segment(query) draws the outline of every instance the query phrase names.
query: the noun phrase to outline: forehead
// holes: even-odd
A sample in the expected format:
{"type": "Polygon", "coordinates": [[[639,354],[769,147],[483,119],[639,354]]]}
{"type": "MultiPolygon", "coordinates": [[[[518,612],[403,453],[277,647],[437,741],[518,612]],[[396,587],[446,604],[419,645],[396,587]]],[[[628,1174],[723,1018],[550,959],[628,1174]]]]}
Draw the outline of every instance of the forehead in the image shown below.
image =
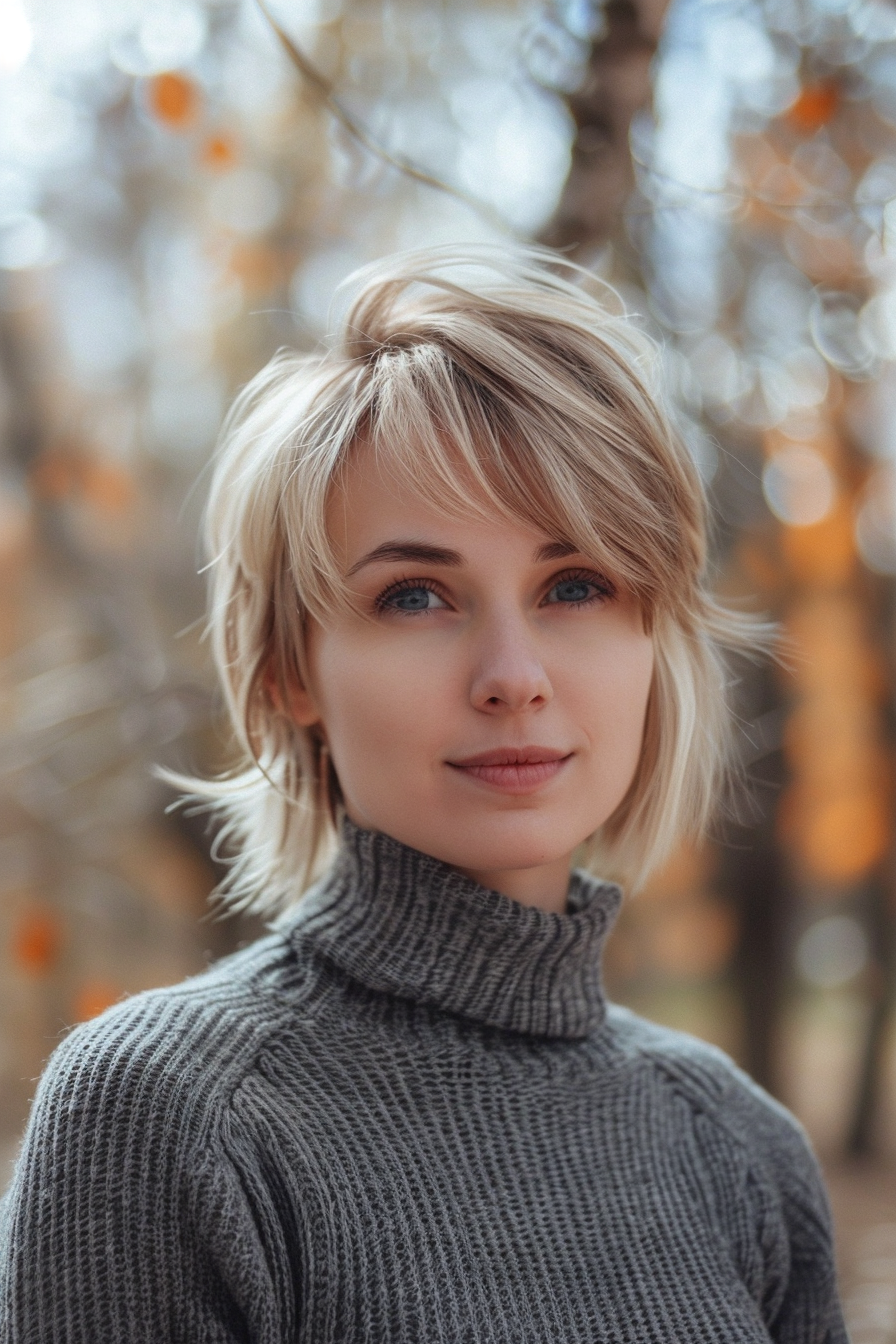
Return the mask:
{"type": "Polygon", "coordinates": [[[400,460],[365,443],[357,445],[333,485],[327,507],[327,531],[344,573],[363,555],[389,541],[426,541],[471,555],[497,546],[532,553],[546,542],[560,540],[501,507],[484,489],[469,479],[423,481],[415,480],[400,460]]]}

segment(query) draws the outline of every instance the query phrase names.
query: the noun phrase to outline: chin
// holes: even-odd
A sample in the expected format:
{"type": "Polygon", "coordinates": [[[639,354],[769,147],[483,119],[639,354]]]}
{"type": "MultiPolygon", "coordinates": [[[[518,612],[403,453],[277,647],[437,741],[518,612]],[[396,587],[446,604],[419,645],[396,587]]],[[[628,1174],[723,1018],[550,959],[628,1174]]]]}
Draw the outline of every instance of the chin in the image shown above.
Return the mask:
{"type": "Polygon", "coordinates": [[[557,863],[567,856],[593,832],[593,828],[581,835],[567,826],[545,822],[533,824],[531,814],[509,825],[506,817],[497,825],[469,825],[457,830],[452,827],[439,833],[428,832],[423,843],[407,842],[458,868],[483,872],[521,870],[557,863]]]}

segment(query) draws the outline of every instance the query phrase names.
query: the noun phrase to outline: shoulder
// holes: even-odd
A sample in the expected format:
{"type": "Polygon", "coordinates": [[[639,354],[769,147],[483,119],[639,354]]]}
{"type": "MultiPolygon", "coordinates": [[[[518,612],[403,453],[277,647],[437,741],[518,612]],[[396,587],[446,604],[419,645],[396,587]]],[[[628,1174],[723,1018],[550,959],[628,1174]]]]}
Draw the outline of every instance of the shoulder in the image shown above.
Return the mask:
{"type": "Polygon", "coordinates": [[[688,1034],[653,1023],[615,1004],[608,1011],[608,1023],[617,1049],[627,1058],[647,1069],[666,1092],[676,1096],[691,1113],[708,1142],[738,1151],[756,1173],[763,1173],[795,1194],[802,1183],[809,1202],[817,1205],[821,1183],[817,1164],[804,1128],[791,1113],[736,1065],[723,1051],[688,1034]]]}
{"type": "Polygon", "coordinates": [[[143,1125],[155,1114],[165,1114],[168,1121],[188,1113],[197,1125],[203,1113],[212,1122],[296,1006],[294,957],[280,934],[273,934],[180,984],[133,994],[90,1021],[74,1028],[54,1050],[41,1077],[32,1114],[32,1125],[64,1113],[66,1123],[89,1127],[136,1120],[143,1125]]]}
{"type": "Polygon", "coordinates": [[[624,1057],[640,1060],[675,1091],[696,1107],[708,1113],[730,1112],[734,1126],[741,1110],[752,1118],[767,1114],[774,1124],[781,1124],[796,1133],[802,1132],[795,1118],[747,1075],[724,1051],[690,1034],[654,1023],[623,1007],[612,1005],[608,1011],[608,1022],[616,1046],[624,1057]]]}
{"type": "Polygon", "coordinates": [[[0,1314],[22,1322],[28,1339],[224,1339],[224,1319],[248,1320],[264,1298],[265,1321],[279,1338],[293,1337],[293,1326],[274,1329],[271,1313],[290,1314],[290,1270],[266,1181],[264,1145],[242,1082],[255,1070],[269,1041],[302,1003],[301,968],[276,934],[182,984],[134,995],[71,1032],[55,1050],[41,1078],[6,1202],[0,1210],[0,1314]]]}
{"type": "Polygon", "coordinates": [[[617,1054],[646,1086],[645,1072],[659,1098],[665,1128],[696,1184],[705,1190],[721,1237],[727,1242],[744,1283],[762,1307],[763,1319],[772,1327],[775,1340],[829,1343],[846,1339],[838,1302],[830,1210],[822,1175],[806,1133],[793,1115],[744,1073],[724,1052],[691,1036],[653,1024],[624,1009],[610,1008],[607,1026],[617,1054]]]}

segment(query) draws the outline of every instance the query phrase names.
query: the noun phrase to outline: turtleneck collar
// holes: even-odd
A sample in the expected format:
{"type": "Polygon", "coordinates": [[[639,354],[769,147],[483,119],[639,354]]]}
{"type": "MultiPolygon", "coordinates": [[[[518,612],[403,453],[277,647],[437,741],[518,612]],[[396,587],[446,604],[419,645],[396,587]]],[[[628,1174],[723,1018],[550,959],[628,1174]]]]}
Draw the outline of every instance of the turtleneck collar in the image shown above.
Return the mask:
{"type": "Polygon", "coordinates": [[[556,914],[529,907],[479,885],[445,863],[410,848],[386,835],[361,829],[346,819],[343,824],[341,849],[330,872],[304,898],[283,929],[290,936],[308,940],[333,963],[369,988],[446,1010],[492,1026],[541,1037],[584,1038],[600,1027],[605,1011],[600,968],[601,946],[619,908],[620,889],[577,870],[571,876],[566,914],[556,914]]]}

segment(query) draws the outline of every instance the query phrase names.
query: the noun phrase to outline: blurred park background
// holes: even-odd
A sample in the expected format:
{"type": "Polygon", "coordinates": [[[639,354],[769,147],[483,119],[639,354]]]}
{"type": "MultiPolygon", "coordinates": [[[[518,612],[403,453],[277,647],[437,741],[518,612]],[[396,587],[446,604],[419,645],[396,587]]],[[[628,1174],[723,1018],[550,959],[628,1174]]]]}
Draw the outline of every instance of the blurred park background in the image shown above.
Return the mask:
{"type": "Polygon", "coordinates": [[[781,621],[790,641],[787,665],[736,668],[741,750],[750,784],[708,844],[682,852],[625,910],[609,952],[612,993],[636,1009],[716,1041],[803,1118],[828,1169],[835,1205],[853,1344],[896,1342],[896,419],[896,4],[882,0],[324,0],[146,0],[0,0],[0,1185],[4,1184],[40,1067],[62,1032],[129,992],[183,978],[262,930],[248,919],[212,919],[206,897],[219,876],[202,819],[164,811],[173,798],[149,773],[154,762],[207,771],[227,763],[227,744],[204,645],[196,537],[206,465],[227,400],[279,346],[312,347],[326,329],[333,288],[356,265],[402,246],[527,238],[561,248],[612,282],[637,318],[664,343],[680,424],[712,497],[717,586],[781,621]]]}

